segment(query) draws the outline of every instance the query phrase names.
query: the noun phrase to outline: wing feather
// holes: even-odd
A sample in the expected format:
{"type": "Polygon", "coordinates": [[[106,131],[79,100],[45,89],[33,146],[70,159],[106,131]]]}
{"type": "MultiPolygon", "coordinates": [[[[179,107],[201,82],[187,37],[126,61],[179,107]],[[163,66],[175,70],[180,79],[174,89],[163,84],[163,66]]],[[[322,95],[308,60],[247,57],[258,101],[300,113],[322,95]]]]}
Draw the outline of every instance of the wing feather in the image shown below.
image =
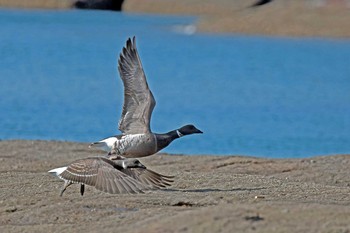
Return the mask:
{"type": "Polygon", "coordinates": [[[126,43],[126,45],[123,49],[118,62],[118,69],[124,85],[124,102],[121,117],[119,121],[119,129],[125,134],[134,134],[151,132],[150,127],[150,121],[152,113],[156,103],[152,93],[149,88],[136,46],[135,36],[132,41],[129,37],[126,43]]]}
{"type": "Polygon", "coordinates": [[[145,190],[150,188],[137,180],[130,176],[124,173],[119,170],[113,165],[113,161],[100,157],[93,157],[89,158],[78,160],[69,165],[65,171],[60,174],[60,177],[65,180],[71,181],[75,183],[82,183],[88,185],[93,186],[98,190],[114,194],[123,193],[141,193],[145,190]]]}
{"type": "Polygon", "coordinates": [[[110,193],[114,194],[125,193],[142,193],[147,187],[141,183],[129,176],[112,167],[113,166],[101,166],[98,171],[98,174],[95,187],[99,190],[110,193]]]}
{"type": "Polygon", "coordinates": [[[168,186],[170,186],[173,181],[174,176],[168,176],[162,175],[151,170],[142,168],[131,168],[127,169],[122,169],[121,172],[122,172],[133,178],[138,181],[153,188],[162,188],[168,186]]]}

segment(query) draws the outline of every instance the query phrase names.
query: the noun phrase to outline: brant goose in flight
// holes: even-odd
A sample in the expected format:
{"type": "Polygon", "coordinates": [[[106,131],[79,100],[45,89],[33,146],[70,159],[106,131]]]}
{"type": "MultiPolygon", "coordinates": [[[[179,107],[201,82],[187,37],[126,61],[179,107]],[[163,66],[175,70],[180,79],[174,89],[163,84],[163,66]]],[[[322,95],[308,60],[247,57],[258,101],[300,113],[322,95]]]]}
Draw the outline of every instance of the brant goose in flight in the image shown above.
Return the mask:
{"type": "Polygon", "coordinates": [[[193,125],[186,125],[178,129],[163,134],[151,133],[150,124],[151,115],[156,103],[152,93],[148,86],[146,78],[136,46],[135,37],[132,39],[128,39],[118,61],[118,69],[124,85],[124,102],[121,117],[119,123],[119,129],[123,134],[106,138],[97,142],[91,143],[89,147],[97,147],[108,152],[117,154],[126,158],[134,158],[148,156],[153,154],[168,146],[174,140],[183,136],[202,132],[193,125]]]}
{"type": "Polygon", "coordinates": [[[50,170],[49,173],[55,175],[65,181],[63,188],[60,193],[60,196],[62,196],[67,187],[74,183],[80,184],[80,192],[83,196],[85,185],[92,186],[101,191],[113,194],[132,193],[141,193],[145,190],[160,188],[170,186],[173,181],[174,176],[165,176],[148,169],[136,159],[124,159],[119,156],[111,158],[97,157],[92,157],[78,160],[65,167],[62,167],[50,170]]]}

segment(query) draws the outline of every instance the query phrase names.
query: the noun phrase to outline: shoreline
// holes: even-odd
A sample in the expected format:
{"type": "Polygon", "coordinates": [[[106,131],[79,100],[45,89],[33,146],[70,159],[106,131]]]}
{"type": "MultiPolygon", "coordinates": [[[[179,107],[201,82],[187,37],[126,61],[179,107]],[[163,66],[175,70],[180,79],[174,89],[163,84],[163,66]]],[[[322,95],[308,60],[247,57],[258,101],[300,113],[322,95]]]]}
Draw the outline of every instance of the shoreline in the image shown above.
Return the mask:
{"type": "MultiPolygon", "coordinates": [[[[195,156],[202,157],[216,157],[220,158],[231,157],[237,157],[254,159],[273,160],[299,160],[316,158],[329,157],[337,156],[342,155],[348,155],[347,152],[343,153],[342,152],[338,153],[320,154],[314,154],[302,156],[286,157],[273,156],[238,153],[222,154],[205,154],[201,153],[199,154],[181,153],[177,153],[167,152],[162,150],[155,154],[160,154],[166,156],[182,156],[197,157],[195,156]]],[[[66,144],[70,144],[85,145],[86,149],[92,142],[76,141],[71,141],[56,139],[0,139],[0,142],[13,143],[18,144],[22,142],[41,143],[66,144]]],[[[103,151],[96,150],[91,148],[88,148],[90,152],[93,151],[97,153],[95,156],[103,156],[103,151]]]]}
{"type": "Polygon", "coordinates": [[[73,185],[67,189],[63,197],[58,196],[63,185],[62,181],[48,173],[48,170],[66,165],[77,159],[105,154],[88,148],[86,143],[47,141],[11,140],[12,141],[0,141],[0,174],[1,184],[0,229],[5,232],[42,232],[59,231],[110,232],[116,229],[124,233],[133,232],[250,232],[258,230],[260,232],[347,232],[350,228],[348,217],[350,213],[350,155],[320,156],[302,159],[269,159],[240,156],[199,156],[157,154],[140,159],[148,168],[164,175],[175,175],[175,181],[169,189],[148,191],[143,194],[129,195],[113,195],[101,192],[87,185],[84,197],[80,196],[78,185],[73,185]]]}
{"type": "MultiPolygon", "coordinates": [[[[290,37],[308,37],[335,38],[346,39],[350,38],[350,28],[347,23],[350,22],[350,7],[346,3],[330,4],[326,4],[323,6],[316,6],[301,0],[296,0],[292,2],[281,0],[272,2],[262,6],[254,8],[248,7],[256,1],[237,0],[233,1],[227,0],[210,0],[203,3],[197,0],[190,0],[185,2],[173,0],[166,1],[158,0],[142,1],[144,0],[126,0],[123,5],[123,11],[130,13],[137,13],[184,16],[197,16],[198,20],[195,31],[207,33],[221,33],[251,35],[260,35],[290,37]]],[[[72,7],[73,0],[38,0],[31,2],[0,0],[0,7],[38,8],[47,9],[67,9],[72,7]]]]}
{"type": "Polygon", "coordinates": [[[302,0],[296,0],[292,2],[282,1],[274,1],[261,7],[251,8],[249,6],[256,1],[251,0],[247,1],[243,0],[229,1],[230,0],[206,1],[204,5],[195,0],[187,1],[183,3],[173,0],[168,1],[165,3],[160,0],[152,0],[152,4],[142,4],[142,0],[130,0],[125,3],[124,7],[125,11],[136,12],[143,12],[159,14],[163,14],[194,15],[200,17],[197,26],[199,32],[216,33],[236,33],[250,35],[261,35],[291,37],[332,37],[345,39],[350,37],[350,29],[347,24],[350,20],[350,7],[343,5],[326,5],[322,7],[317,7],[306,3],[302,0]]]}

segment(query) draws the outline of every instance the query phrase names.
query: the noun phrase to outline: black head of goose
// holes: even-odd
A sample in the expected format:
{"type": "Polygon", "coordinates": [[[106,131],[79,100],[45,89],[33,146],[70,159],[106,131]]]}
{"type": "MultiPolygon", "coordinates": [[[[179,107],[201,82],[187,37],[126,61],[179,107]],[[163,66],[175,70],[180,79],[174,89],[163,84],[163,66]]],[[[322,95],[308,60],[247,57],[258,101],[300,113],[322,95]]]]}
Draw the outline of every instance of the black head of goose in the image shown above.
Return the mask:
{"type": "Polygon", "coordinates": [[[124,86],[124,102],[121,117],[119,121],[119,130],[123,133],[120,135],[112,136],[90,144],[90,147],[97,147],[110,153],[114,153],[127,158],[134,158],[148,156],[154,154],[167,146],[174,140],[183,136],[194,134],[202,132],[193,125],[186,125],[180,128],[164,134],[160,134],[152,133],[150,127],[151,116],[156,103],[152,93],[148,86],[146,78],[141,62],[136,46],[135,37],[128,39],[118,61],[118,70],[124,86]]]}
{"type": "Polygon", "coordinates": [[[113,194],[134,193],[141,193],[145,190],[160,188],[170,186],[173,181],[174,176],[165,176],[148,169],[137,159],[123,159],[119,157],[114,157],[113,159],[109,159],[102,157],[92,157],[78,160],[65,167],[62,167],[50,170],[49,173],[55,175],[65,181],[63,188],[60,193],[60,196],[62,196],[67,187],[74,183],[80,184],[80,191],[82,196],[84,194],[85,186],[86,185],[92,186],[101,191],[113,194]]]}

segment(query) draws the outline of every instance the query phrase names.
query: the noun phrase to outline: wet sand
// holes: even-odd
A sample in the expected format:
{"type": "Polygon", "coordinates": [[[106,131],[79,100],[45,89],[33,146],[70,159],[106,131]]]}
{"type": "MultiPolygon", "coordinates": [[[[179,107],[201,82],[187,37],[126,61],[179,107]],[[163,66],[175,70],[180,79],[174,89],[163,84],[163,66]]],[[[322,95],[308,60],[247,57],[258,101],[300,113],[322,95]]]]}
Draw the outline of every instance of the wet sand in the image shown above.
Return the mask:
{"type": "Polygon", "coordinates": [[[176,175],[176,181],[169,189],[149,191],[144,194],[128,195],[113,195],[104,193],[87,186],[84,197],[80,196],[79,185],[73,185],[68,188],[63,197],[58,196],[64,182],[46,172],[50,169],[66,165],[74,160],[104,154],[90,149],[87,144],[79,143],[48,141],[0,141],[0,177],[1,183],[0,232],[148,232],[345,232],[350,232],[350,155],[342,155],[322,156],[304,159],[267,159],[239,156],[198,156],[157,154],[140,160],[148,167],[165,175],[176,175]]]}

